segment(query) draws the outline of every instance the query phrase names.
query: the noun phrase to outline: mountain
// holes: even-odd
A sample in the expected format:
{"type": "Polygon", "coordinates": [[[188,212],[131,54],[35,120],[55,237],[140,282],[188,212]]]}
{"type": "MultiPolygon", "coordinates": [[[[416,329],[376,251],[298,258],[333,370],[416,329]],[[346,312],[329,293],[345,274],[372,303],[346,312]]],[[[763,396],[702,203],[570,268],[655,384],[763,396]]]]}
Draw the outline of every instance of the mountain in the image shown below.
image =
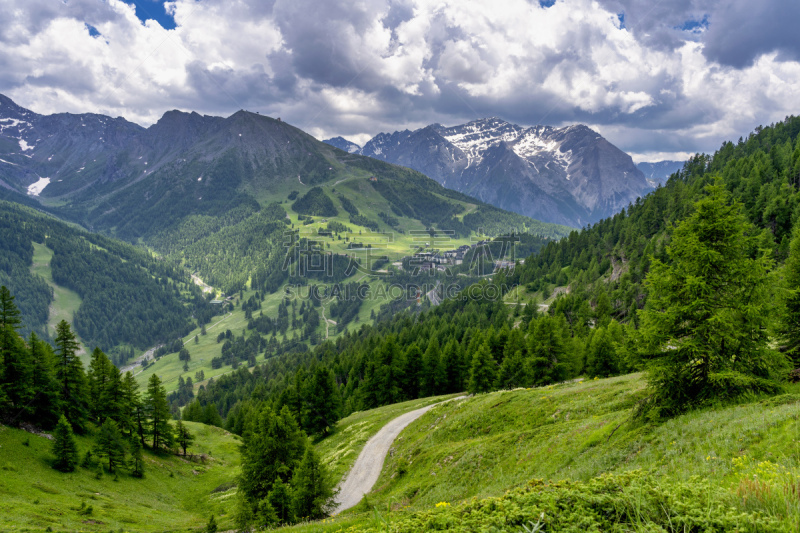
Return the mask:
{"type": "Polygon", "coordinates": [[[650,185],[654,187],[660,184],[664,184],[671,175],[681,170],[684,165],[685,161],[676,161],[667,160],[656,162],[641,162],[636,165],[638,169],[642,172],[650,185]]]}
{"type": "Polygon", "coordinates": [[[332,138],[322,141],[339,149],[349,153],[357,153],[361,150],[360,146],[352,142],[347,140],[340,136],[332,138]]]}
{"type": "MultiPolygon", "coordinates": [[[[433,124],[415,131],[406,130],[375,135],[358,153],[418,170],[449,188],[459,191],[501,208],[545,221],[580,227],[610,216],[645,194],[652,188],[630,157],[594,131],[583,125],[555,128],[548,126],[522,127],[494,117],[452,127],[433,124]]],[[[347,142],[352,150],[352,143],[338,137],[330,143],[340,146],[347,142]]]]}
{"type": "MultiPolygon", "coordinates": [[[[461,223],[459,213],[469,208],[475,223],[490,211],[516,228],[541,228],[540,235],[566,235],[564,228],[550,228],[527,218],[514,219],[485,203],[443,187],[420,173],[352,153],[353,147],[340,141],[341,151],[280,120],[241,110],[226,118],[169,110],[148,129],[125,120],[101,115],[60,113],[46,116],[24,109],[5,96],[0,96],[0,189],[5,190],[0,196],[19,201],[19,194],[38,199],[46,210],[91,229],[133,242],[165,242],[164,234],[187,236],[182,224],[191,223],[197,238],[249,217],[271,202],[284,200],[292,188],[301,193],[321,184],[333,189],[335,184],[355,178],[375,178],[379,195],[383,197],[385,214],[393,210],[414,221],[413,228],[384,224],[372,220],[366,229],[416,229],[418,224],[446,226],[448,220],[461,223]],[[459,208],[446,208],[438,214],[424,208],[412,208],[411,203],[420,202],[421,190],[459,208]],[[407,198],[395,206],[400,190],[407,198]],[[208,220],[223,221],[209,230],[208,220]]],[[[351,190],[355,201],[366,190],[351,190]]]]}

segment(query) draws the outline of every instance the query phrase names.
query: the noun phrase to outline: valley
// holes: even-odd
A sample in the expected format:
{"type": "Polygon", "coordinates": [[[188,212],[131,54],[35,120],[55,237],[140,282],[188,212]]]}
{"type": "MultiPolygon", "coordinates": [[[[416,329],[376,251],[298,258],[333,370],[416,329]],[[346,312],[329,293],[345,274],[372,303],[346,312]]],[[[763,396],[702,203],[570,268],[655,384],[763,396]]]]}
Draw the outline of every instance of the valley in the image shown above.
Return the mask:
{"type": "MultiPolygon", "coordinates": [[[[797,531],[798,435],[797,333],[793,319],[800,306],[800,238],[795,221],[800,203],[800,119],[791,118],[756,131],[740,143],[725,143],[712,155],[696,155],[641,199],[618,205],[580,231],[501,209],[406,168],[326,145],[281,120],[242,111],[226,118],[171,111],[146,130],[113,118],[123,141],[112,147],[79,142],[58,121],[108,135],[111,118],[99,116],[33,116],[2,101],[29,125],[15,133],[28,144],[5,142],[4,161],[26,152],[30,173],[48,169],[64,177],[25,197],[33,176],[15,168],[0,204],[0,350],[0,442],[2,528],[142,531],[284,529],[288,531],[658,530],[797,531]],[[119,163],[76,167],[76,154],[119,163]]],[[[546,139],[568,140],[574,130],[525,129],[500,121],[459,130],[431,129],[466,154],[470,166],[483,164],[495,149],[553,152],[546,139]]]]}

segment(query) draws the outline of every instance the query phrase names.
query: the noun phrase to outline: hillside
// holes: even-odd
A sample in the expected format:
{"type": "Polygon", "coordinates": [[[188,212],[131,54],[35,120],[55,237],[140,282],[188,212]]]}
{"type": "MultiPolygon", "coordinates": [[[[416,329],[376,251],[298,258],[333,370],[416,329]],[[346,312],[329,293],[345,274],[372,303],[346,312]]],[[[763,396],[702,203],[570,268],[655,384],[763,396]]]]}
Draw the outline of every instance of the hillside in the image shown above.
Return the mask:
{"type": "MultiPolygon", "coordinates": [[[[534,231],[541,235],[566,234],[560,229],[507,213],[443,187],[417,172],[338,150],[279,120],[242,110],[226,118],[171,111],[147,129],[123,120],[96,115],[59,114],[44,116],[19,107],[6,97],[0,98],[0,180],[11,190],[39,198],[48,209],[95,231],[100,231],[130,241],[143,241],[164,251],[172,246],[171,238],[201,237],[245,219],[269,203],[283,200],[294,190],[304,193],[314,186],[326,184],[331,188],[347,179],[376,177],[382,182],[396,183],[407,205],[412,206],[419,196],[438,198],[447,207],[440,216],[426,210],[427,217],[420,218],[420,210],[408,209],[398,215],[422,222],[422,230],[434,222],[445,230],[461,221],[459,214],[471,215],[477,225],[468,229],[475,232],[482,221],[505,216],[504,229],[486,228],[492,235],[512,229],[534,231]]],[[[358,228],[392,229],[374,217],[358,228]]],[[[408,231],[402,218],[398,227],[408,231]]],[[[389,205],[382,208],[389,215],[389,205]]]]}
{"type": "Polygon", "coordinates": [[[596,132],[583,125],[574,125],[562,128],[538,125],[527,129],[494,117],[451,127],[434,124],[417,130],[378,134],[361,148],[340,137],[324,141],[340,149],[408,167],[419,171],[447,187],[475,197],[501,208],[545,221],[576,227],[582,227],[614,214],[648,192],[652,188],[628,155],[619,150],[596,132]]]}
{"type": "Polygon", "coordinates": [[[191,314],[201,321],[214,313],[182,268],[173,262],[159,261],[139,248],[76,228],[52,217],[14,203],[0,202],[0,248],[3,252],[0,262],[0,285],[6,285],[15,296],[27,331],[34,331],[49,340],[54,324],[62,317],[71,322],[82,339],[91,347],[99,346],[105,350],[123,346],[142,351],[156,343],[184,334],[193,328],[191,314]]]}
{"type": "MultiPolygon", "coordinates": [[[[399,437],[367,504],[334,519],[332,524],[316,524],[317,531],[379,531],[389,523],[391,531],[416,531],[423,527],[452,531],[470,531],[477,526],[521,529],[530,522],[564,528],[604,524],[600,529],[632,519],[673,529],[684,519],[689,525],[737,523],[745,530],[797,531],[798,517],[794,493],[782,491],[797,481],[800,470],[794,419],[800,396],[796,387],[791,394],[731,407],[710,409],[682,416],[662,424],[640,423],[632,417],[634,408],[646,385],[639,374],[622,377],[490,393],[438,406],[410,425],[399,437]],[[711,506],[724,504],[730,512],[711,511],[704,521],[680,502],[681,494],[703,495],[711,506]],[[591,511],[594,502],[614,502],[616,497],[640,500],[640,509],[617,507],[619,513],[603,516],[602,510],[591,511]],[[648,489],[660,494],[665,509],[649,508],[648,489]],[[759,524],[758,513],[781,524],[770,529],[766,521],[754,529],[746,529],[745,524],[759,524]],[[569,511],[569,497],[577,498],[585,508],[574,514],[569,511]],[[564,500],[565,507],[554,507],[550,497],[564,500]],[[762,486],[752,484],[753,474],[762,480],[762,486]],[[374,508],[381,514],[379,521],[368,511],[374,508]],[[664,513],[674,513],[672,527],[664,513]]],[[[286,531],[308,531],[303,526],[286,531]]]]}
{"type": "MultiPolygon", "coordinates": [[[[3,511],[0,515],[0,529],[39,531],[50,530],[89,531],[133,531],[198,530],[207,523],[212,513],[223,528],[231,524],[233,486],[239,467],[239,439],[220,429],[200,424],[187,423],[198,438],[191,450],[196,454],[205,454],[205,461],[190,461],[174,455],[145,453],[145,477],[140,480],[124,474],[115,479],[113,474],[106,473],[98,478],[96,468],[80,468],[74,473],[64,474],[52,469],[51,440],[12,427],[0,426],[0,446],[2,450],[0,489],[3,494],[3,511]]],[[[78,443],[81,458],[93,445],[93,439],[79,436],[78,443]]]]}

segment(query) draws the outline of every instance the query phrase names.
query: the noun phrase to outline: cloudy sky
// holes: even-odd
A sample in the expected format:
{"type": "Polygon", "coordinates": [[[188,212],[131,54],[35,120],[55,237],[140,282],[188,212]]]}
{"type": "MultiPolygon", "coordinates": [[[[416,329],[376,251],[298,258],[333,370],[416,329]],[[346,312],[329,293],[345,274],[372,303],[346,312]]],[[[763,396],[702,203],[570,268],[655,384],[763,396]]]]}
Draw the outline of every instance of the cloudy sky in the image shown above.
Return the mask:
{"type": "Polygon", "coordinates": [[[147,126],[169,109],[195,110],[207,114],[228,115],[242,108],[280,117],[320,138],[342,135],[361,144],[377,132],[416,128],[435,122],[450,125],[494,115],[522,125],[586,123],[639,160],[679,159],[697,151],[714,151],[723,140],[736,139],[757,127],[800,112],[800,43],[795,26],[800,17],[798,0],[194,0],[0,0],[0,92],[36,112],[94,112],[124,117],[147,126]]]}

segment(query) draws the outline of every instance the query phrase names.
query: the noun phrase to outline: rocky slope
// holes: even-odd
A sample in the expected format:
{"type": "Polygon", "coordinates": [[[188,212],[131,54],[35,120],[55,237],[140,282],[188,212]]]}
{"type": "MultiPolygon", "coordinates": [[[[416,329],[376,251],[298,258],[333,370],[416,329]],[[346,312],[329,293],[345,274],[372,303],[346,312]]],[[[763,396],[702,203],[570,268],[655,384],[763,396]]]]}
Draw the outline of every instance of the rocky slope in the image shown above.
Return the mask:
{"type": "MultiPolygon", "coordinates": [[[[652,188],[630,157],[588,127],[579,124],[559,129],[548,126],[522,127],[493,117],[451,127],[434,124],[418,130],[378,134],[356,153],[419,170],[445,186],[476,197],[499,207],[542,220],[580,227],[610,216],[645,194],[652,188]]],[[[338,147],[350,141],[338,138],[326,141],[338,147]]]]}
{"type": "Polygon", "coordinates": [[[637,168],[642,171],[650,185],[654,187],[660,184],[664,184],[671,175],[683,168],[684,161],[668,161],[650,162],[642,162],[637,164],[637,168]]]}

